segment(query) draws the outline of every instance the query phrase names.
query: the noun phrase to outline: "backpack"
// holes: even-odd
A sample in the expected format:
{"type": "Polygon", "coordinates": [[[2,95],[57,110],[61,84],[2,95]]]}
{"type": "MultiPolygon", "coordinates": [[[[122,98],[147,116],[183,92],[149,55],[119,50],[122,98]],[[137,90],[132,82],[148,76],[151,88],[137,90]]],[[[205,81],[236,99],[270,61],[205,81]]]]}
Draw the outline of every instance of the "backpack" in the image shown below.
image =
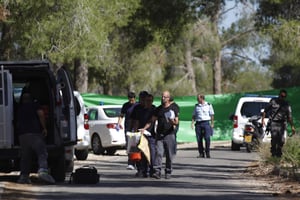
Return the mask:
{"type": "Polygon", "coordinates": [[[82,184],[97,184],[99,181],[100,176],[97,171],[97,169],[93,166],[89,165],[85,165],[81,167],[76,169],[74,173],[71,174],[69,183],[82,184]]]}

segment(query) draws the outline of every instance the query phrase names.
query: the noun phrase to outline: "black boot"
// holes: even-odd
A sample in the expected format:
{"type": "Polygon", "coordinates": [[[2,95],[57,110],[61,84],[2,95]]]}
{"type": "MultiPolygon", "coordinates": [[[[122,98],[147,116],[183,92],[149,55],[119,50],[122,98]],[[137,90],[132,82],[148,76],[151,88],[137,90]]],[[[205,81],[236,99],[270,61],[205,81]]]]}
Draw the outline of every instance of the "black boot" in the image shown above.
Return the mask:
{"type": "Polygon", "coordinates": [[[206,158],[210,158],[210,152],[206,152],[206,158]]]}
{"type": "Polygon", "coordinates": [[[197,155],[197,158],[204,158],[204,156],[205,158],[204,153],[200,153],[198,157],[197,155]]]}

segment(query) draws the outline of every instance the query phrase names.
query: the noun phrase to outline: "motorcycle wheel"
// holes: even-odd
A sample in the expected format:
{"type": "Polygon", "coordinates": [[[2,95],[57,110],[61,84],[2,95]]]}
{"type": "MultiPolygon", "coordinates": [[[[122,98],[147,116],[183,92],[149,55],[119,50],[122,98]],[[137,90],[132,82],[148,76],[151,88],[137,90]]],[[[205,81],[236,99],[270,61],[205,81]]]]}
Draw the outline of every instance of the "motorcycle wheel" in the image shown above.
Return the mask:
{"type": "Polygon", "coordinates": [[[252,143],[246,143],[246,149],[248,153],[251,153],[252,149],[252,143]]]}
{"type": "Polygon", "coordinates": [[[259,146],[259,144],[260,144],[258,139],[257,138],[253,138],[252,145],[252,150],[258,150],[259,146]]]}
{"type": "Polygon", "coordinates": [[[259,147],[259,143],[258,139],[254,137],[254,139],[253,137],[251,143],[247,143],[246,146],[246,148],[247,152],[251,153],[253,150],[257,150],[259,147]]]}

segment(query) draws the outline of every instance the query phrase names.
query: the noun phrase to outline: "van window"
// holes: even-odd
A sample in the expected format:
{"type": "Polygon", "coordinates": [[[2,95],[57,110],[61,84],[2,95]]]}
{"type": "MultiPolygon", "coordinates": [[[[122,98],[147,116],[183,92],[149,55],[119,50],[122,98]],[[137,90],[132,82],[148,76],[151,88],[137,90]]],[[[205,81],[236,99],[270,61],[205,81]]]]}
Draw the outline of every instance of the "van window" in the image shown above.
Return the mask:
{"type": "Polygon", "coordinates": [[[250,117],[255,115],[259,115],[260,117],[261,113],[261,110],[265,108],[268,104],[268,102],[244,102],[241,109],[241,115],[246,117],[250,117]]]}

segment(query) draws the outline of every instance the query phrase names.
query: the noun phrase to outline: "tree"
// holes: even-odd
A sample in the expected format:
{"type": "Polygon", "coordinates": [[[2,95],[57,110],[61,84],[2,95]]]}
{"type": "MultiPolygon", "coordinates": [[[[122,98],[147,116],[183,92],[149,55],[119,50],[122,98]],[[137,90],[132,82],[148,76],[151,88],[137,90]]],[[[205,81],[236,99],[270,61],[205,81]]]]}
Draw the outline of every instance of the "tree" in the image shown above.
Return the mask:
{"type": "Polygon", "coordinates": [[[99,66],[99,59],[105,52],[105,46],[109,44],[108,39],[110,33],[117,27],[124,26],[128,22],[128,18],[135,10],[139,5],[139,0],[116,0],[107,2],[90,0],[82,1],[79,0],[71,1],[38,0],[33,2],[29,1],[24,1],[10,2],[5,5],[11,14],[8,20],[2,24],[2,36],[5,37],[1,44],[4,59],[20,59],[47,58],[51,60],[55,65],[59,66],[63,64],[70,65],[72,69],[75,64],[75,71],[78,75],[76,88],[79,88],[81,93],[87,91],[87,81],[88,65],[99,66]],[[12,49],[18,52],[11,55],[12,49]]]}
{"type": "Polygon", "coordinates": [[[204,92],[211,91],[212,75],[211,66],[208,58],[210,54],[215,49],[216,45],[215,41],[211,34],[212,34],[209,21],[209,20],[205,18],[203,19],[198,19],[198,21],[194,23],[191,23],[185,26],[180,37],[177,40],[168,50],[168,58],[167,77],[168,81],[167,82],[170,86],[172,93],[180,95],[194,95],[198,92],[204,92]]]}
{"type": "MultiPolygon", "coordinates": [[[[230,78],[235,78],[239,76],[233,77],[229,75],[235,70],[237,74],[243,72],[246,66],[253,66],[253,71],[257,71],[257,67],[254,67],[256,63],[252,59],[248,57],[244,50],[250,46],[257,47],[261,44],[261,37],[255,32],[254,25],[253,14],[248,14],[240,17],[238,21],[226,29],[220,29],[219,25],[223,15],[237,5],[239,1],[231,8],[225,8],[225,1],[193,1],[194,10],[200,10],[192,15],[194,18],[189,25],[184,26],[181,36],[169,51],[174,55],[170,57],[169,69],[170,77],[174,77],[170,81],[170,85],[173,79],[179,78],[178,85],[190,95],[192,95],[200,91],[205,92],[221,93],[223,88],[225,92],[232,91],[230,88],[235,88],[239,90],[240,86],[230,86],[241,83],[230,81],[230,78]],[[189,90],[186,90],[185,84],[189,86],[189,90]],[[236,63],[237,68],[231,68],[236,63]],[[212,82],[214,87],[208,87],[212,82]],[[230,62],[224,62],[227,60],[233,60],[230,62]],[[227,68],[226,64],[231,64],[227,68]]],[[[246,71],[250,73],[251,67],[246,71]]],[[[262,85],[266,87],[265,81],[262,85]]],[[[177,87],[176,92],[179,92],[177,87]]]]}
{"type": "Polygon", "coordinates": [[[274,72],[274,77],[272,85],[276,88],[285,87],[299,86],[300,82],[299,78],[300,72],[299,68],[300,62],[300,30],[299,32],[300,23],[299,19],[300,15],[299,13],[300,3],[299,1],[287,0],[279,0],[275,1],[269,0],[265,0],[260,2],[258,12],[257,10],[256,26],[260,29],[262,33],[270,37],[270,54],[269,58],[262,60],[266,66],[271,66],[271,68],[274,72]]]}

